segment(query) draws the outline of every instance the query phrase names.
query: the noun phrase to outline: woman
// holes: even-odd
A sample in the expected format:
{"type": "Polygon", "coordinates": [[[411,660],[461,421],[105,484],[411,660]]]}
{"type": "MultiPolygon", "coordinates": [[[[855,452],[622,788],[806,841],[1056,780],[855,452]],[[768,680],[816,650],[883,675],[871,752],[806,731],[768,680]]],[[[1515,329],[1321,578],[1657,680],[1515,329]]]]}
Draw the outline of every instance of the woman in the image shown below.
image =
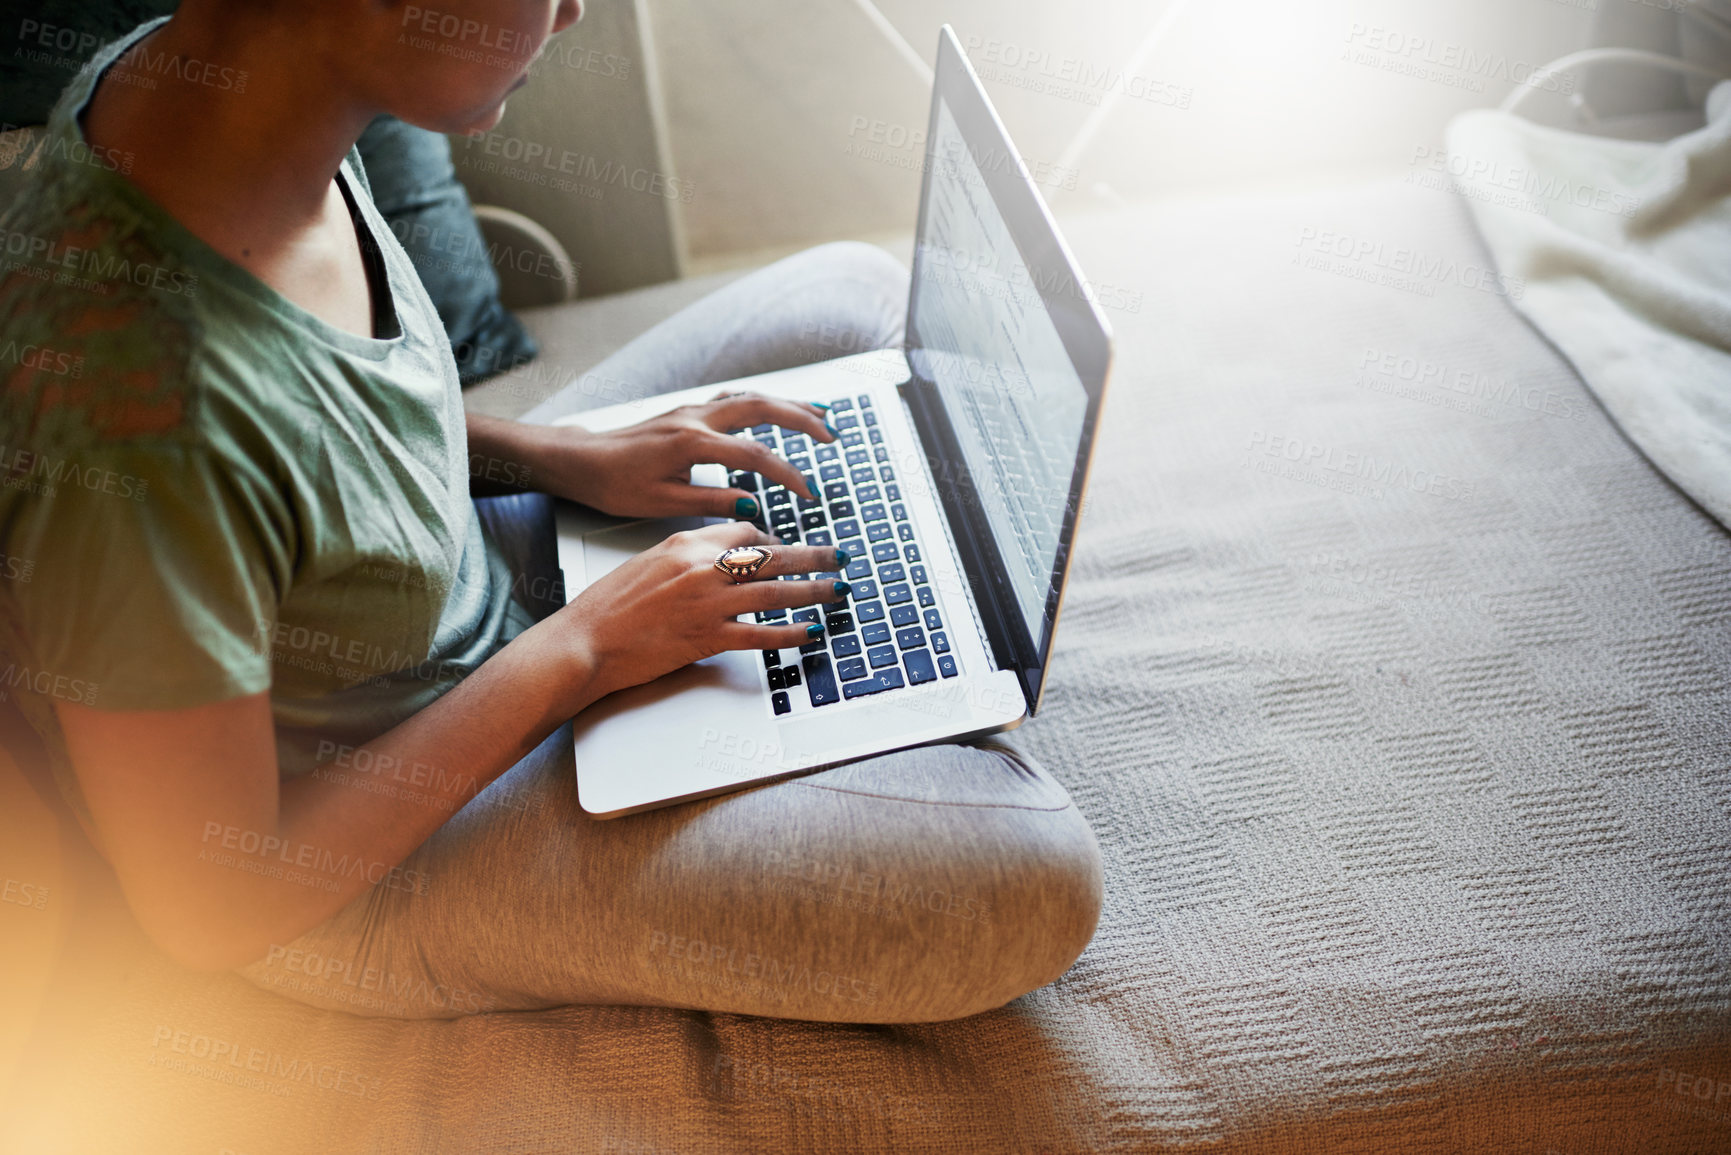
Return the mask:
{"type": "MultiPolygon", "coordinates": [[[[809,627],[759,624],[740,615],[845,598],[835,550],[784,546],[758,579],[735,585],[713,565],[721,550],[769,540],[745,520],[678,534],[536,622],[524,578],[549,576],[546,501],[478,518],[470,478],[501,478],[622,515],[751,516],[739,493],[690,487],[689,466],[714,461],[803,488],[791,465],[730,431],[767,421],[831,441],[821,408],[739,394],[609,435],[466,417],[439,320],[370,200],[351,143],[382,112],[445,133],[490,129],[547,37],[580,17],[575,0],[464,0],[407,34],[422,9],[388,0],[187,0],[172,19],[142,28],[96,58],[60,100],[32,194],[0,223],[26,254],[0,284],[4,338],[68,358],[18,360],[0,400],[11,475],[0,497],[3,552],[30,561],[31,579],[7,584],[3,627],[22,706],[44,735],[66,790],[150,938],[188,966],[229,969],[317,1005],[408,1017],[586,1002],[630,1002],[854,1022],[952,1018],[999,1005],[1062,974],[1089,939],[1099,910],[1100,866],[1093,837],[1060,786],[1008,750],[952,747],[906,753],[605,824],[575,807],[568,720],[599,698],[726,649],[797,647],[809,627]],[[493,29],[487,54],[440,51],[442,29],[493,29]]],[[[658,392],[812,358],[789,346],[785,317],[803,308],[879,344],[892,340],[894,264],[847,246],[817,250],[747,279],[639,339],[594,375],[658,392]]]]}

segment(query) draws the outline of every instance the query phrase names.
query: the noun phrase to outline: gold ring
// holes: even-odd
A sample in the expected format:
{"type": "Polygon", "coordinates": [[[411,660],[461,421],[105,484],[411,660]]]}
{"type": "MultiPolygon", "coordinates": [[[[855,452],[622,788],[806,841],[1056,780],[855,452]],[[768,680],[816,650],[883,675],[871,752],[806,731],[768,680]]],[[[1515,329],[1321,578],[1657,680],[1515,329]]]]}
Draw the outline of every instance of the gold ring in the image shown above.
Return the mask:
{"type": "Polygon", "coordinates": [[[736,585],[749,579],[775,558],[774,550],[761,546],[748,546],[726,549],[715,559],[714,567],[731,578],[736,585]]]}

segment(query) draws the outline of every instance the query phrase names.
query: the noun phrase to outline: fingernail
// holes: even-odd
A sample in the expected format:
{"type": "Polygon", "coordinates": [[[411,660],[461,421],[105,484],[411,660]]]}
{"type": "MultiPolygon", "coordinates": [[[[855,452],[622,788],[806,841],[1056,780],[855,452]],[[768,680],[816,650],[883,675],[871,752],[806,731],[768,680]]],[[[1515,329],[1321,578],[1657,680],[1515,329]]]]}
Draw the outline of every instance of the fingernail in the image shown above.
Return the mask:
{"type": "Polygon", "coordinates": [[[752,497],[741,497],[736,501],[734,509],[736,517],[747,519],[757,516],[759,509],[759,503],[752,497]]]}
{"type": "Polygon", "coordinates": [[[816,408],[820,409],[826,412],[830,411],[832,407],[828,404],[815,402],[809,403],[809,404],[816,408]]]}
{"type": "Polygon", "coordinates": [[[811,478],[807,477],[806,484],[809,496],[816,499],[819,495],[819,491],[815,483],[811,478]]]}
{"type": "Polygon", "coordinates": [[[820,623],[814,622],[807,625],[806,632],[808,638],[815,639],[822,636],[825,627],[820,623]]]}
{"type": "Polygon", "coordinates": [[[844,550],[837,549],[836,552],[836,564],[838,568],[847,566],[852,560],[850,555],[844,550]]]}
{"type": "Polygon", "coordinates": [[[824,428],[834,437],[839,437],[839,431],[832,425],[826,422],[824,428]]]}
{"type": "Polygon", "coordinates": [[[838,580],[834,582],[834,593],[837,598],[846,597],[851,591],[850,583],[838,580]]]}

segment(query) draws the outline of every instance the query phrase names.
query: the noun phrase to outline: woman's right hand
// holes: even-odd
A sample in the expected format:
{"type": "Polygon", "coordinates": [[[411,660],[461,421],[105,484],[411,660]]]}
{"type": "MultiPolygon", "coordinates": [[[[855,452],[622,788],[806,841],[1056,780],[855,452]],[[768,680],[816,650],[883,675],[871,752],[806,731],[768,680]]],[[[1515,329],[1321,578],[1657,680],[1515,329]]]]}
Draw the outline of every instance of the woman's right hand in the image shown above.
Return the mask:
{"type": "Polygon", "coordinates": [[[616,690],[648,682],[679,668],[727,650],[797,648],[819,635],[803,623],[763,624],[735,620],[738,615],[779,608],[790,609],[845,599],[847,584],[830,577],[822,580],[773,580],[784,575],[835,572],[847,564],[833,547],[786,546],[748,523],[738,521],[675,534],[599,579],[545,624],[559,632],[560,644],[576,648],[590,672],[587,696],[591,701],[616,690]],[[713,566],[722,550],[757,545],[772,549],[775,557],[750,579],[737,584],[713,566]]]}

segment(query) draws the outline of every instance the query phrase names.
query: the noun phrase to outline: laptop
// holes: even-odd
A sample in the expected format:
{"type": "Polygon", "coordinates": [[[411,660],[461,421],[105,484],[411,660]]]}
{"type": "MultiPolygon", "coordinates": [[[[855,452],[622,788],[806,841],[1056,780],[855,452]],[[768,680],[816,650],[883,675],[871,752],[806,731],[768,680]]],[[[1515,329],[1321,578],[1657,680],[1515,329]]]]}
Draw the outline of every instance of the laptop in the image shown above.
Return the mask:
{"type": "MultiPolygon", "coordinates": [[[[572,415],[564,420],[604,432],[741,387],[798,401],[827,403],[839,439],[830,445],[769,425],[738,431],[781,454],[817,484],[820,497],[796,494],[755,475],[699,465],[694,483],[736,486],[758,495],[761,524],[784,542],[843,548],[853,560],[840,575],[853,586],[846,601],[765,616],[765,620],[825,621],[823,637],[792,650],[727,652],[594,703],[573,721],[579,802],[590,815],[609,819],[923,744],[964,740],[1012,729],[1039,709],[1111,359],[1108,324],[952,31],[940,30],[904,348],[866,353],[572,415]]],[[[557,510],[558,552],[569,598],[671,533],[720,519],[620,520],[568,502],[557,510]]]]}

